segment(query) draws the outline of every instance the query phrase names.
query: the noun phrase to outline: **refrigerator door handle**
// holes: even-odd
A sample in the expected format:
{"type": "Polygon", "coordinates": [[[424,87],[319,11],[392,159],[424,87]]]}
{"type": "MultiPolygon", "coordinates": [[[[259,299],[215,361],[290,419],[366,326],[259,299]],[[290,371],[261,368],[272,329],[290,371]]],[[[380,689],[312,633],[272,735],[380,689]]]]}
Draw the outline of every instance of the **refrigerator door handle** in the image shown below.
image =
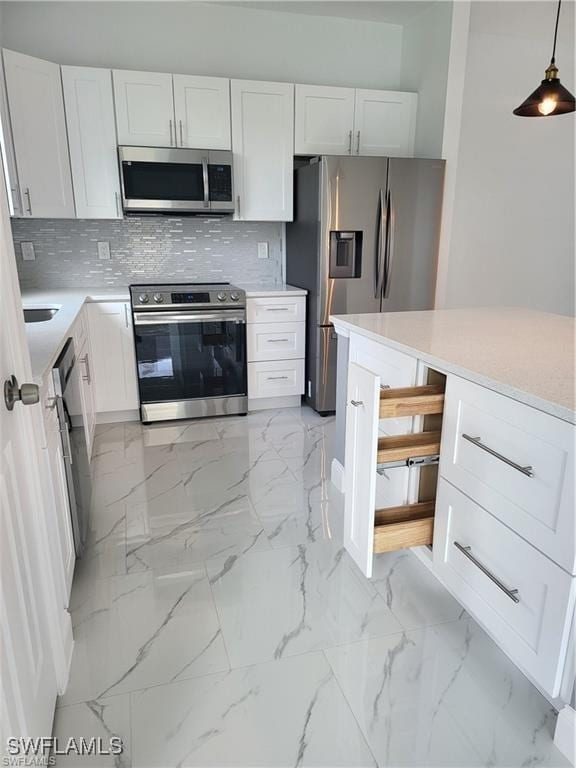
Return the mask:
{"type": "Polygon", "coordinates": [[[394,260],[394,235],[395,221],[396,217],[394,211],[394,205],[392,201],[392,193],[388,189],[388,200],[386,208],[387,225],[386,238],[386,279],[384,285],[383,296],[386,300],[390,294],[390,277],[392,273],[392,263],[394,260]]]}
{"type": "Polygon", "coordinates": [[[381,269],[385,264],[385,259],[383,259],[383,245],[386,250],[385,236],[387,233],[387,214],[385,207],[383,190],[380,188],[378,203],[378,220],[376,244],[375,265],[375,298],[380,297],[382,290],[382,278],[385,275],[380,276],[381,269]]]}

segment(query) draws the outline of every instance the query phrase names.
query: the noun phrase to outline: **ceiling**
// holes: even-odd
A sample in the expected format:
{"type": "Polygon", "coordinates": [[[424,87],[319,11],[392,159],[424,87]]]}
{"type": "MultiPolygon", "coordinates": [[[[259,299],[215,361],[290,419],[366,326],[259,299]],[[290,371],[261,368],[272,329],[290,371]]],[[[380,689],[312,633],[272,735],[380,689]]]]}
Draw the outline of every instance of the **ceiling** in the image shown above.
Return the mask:
{"type": "Polygon", "coordinates": [[[220,4],[276,12],[291,13],[342,18],[384,23],[403,24],[438,0],[286,0],[212,0],[220,4]]]}

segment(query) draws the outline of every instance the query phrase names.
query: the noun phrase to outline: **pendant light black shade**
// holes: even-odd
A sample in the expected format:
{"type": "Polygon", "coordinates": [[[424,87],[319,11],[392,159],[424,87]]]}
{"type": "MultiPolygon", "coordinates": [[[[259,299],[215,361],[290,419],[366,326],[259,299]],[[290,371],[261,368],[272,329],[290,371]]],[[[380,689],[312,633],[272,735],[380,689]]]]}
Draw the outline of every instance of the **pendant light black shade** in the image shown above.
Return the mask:
{"type": "Polygon", "coordinates": [[[576,108],[575,98],[561,83],[558,77],[558,69],[555,63],[555,53],[559,18],[560,14],[561,0],[559,0],[557,13],[551,62],[545,73],[545,78],[540,85],[520,106],[513,110],[514,115],[526,117],[545,117],[574,112],[576,108]]]}

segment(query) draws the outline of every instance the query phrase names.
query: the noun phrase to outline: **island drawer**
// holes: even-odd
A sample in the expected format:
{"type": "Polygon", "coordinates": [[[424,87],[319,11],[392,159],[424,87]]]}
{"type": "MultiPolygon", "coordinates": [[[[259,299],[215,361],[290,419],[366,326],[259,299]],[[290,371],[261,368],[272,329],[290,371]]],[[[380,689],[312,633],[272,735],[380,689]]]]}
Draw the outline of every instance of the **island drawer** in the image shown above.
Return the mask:
{"type": "Polygon", "coordinates": [[[436,504],[433,556],[436,574],[467,610],[481,622],[508,654],[552,696],[558,695],[569,634],[576,582],[565,572],[523,539],[445,480],[440,479],[436,504]]]}
{"type": "Polygon", "coordinates": [[[473,383],[451,376],[447,383],[444,419],[443,447],[440,465],[440,474],[501,520],[570,573],[575,573],[574,459],[573,428],[567,423],[473,383]]]}

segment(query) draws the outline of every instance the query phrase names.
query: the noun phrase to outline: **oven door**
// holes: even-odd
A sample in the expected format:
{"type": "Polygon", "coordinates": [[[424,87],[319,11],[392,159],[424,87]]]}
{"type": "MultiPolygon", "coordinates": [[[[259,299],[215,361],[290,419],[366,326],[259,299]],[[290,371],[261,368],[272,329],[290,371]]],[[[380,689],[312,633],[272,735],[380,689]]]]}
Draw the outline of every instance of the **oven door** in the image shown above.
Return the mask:
{"type": "MultiPolygon", "coordinates": [[[[144,415],[148,404],[175,403],[183,401],[243,397],[247,397],[245,313],[233,310],[172,312],[168,311],[138,312],[134,314],[135,342],[140,398],[144,415]]],[[[184,416],[211,415],[210,409],[185,411],[184,416]]],[[[164,416],[164,418],[177,418],[180,416],[164,416]]]]}
{"type": "Polygon", "coordinates": [[[174,148],[120,147],[118,151],[120,163],[123,209],[128,212],[148,211],[167,212],[208,212],[210,208],[209,191],[209,174],[208,153],[198,150],[174,148]]]}

